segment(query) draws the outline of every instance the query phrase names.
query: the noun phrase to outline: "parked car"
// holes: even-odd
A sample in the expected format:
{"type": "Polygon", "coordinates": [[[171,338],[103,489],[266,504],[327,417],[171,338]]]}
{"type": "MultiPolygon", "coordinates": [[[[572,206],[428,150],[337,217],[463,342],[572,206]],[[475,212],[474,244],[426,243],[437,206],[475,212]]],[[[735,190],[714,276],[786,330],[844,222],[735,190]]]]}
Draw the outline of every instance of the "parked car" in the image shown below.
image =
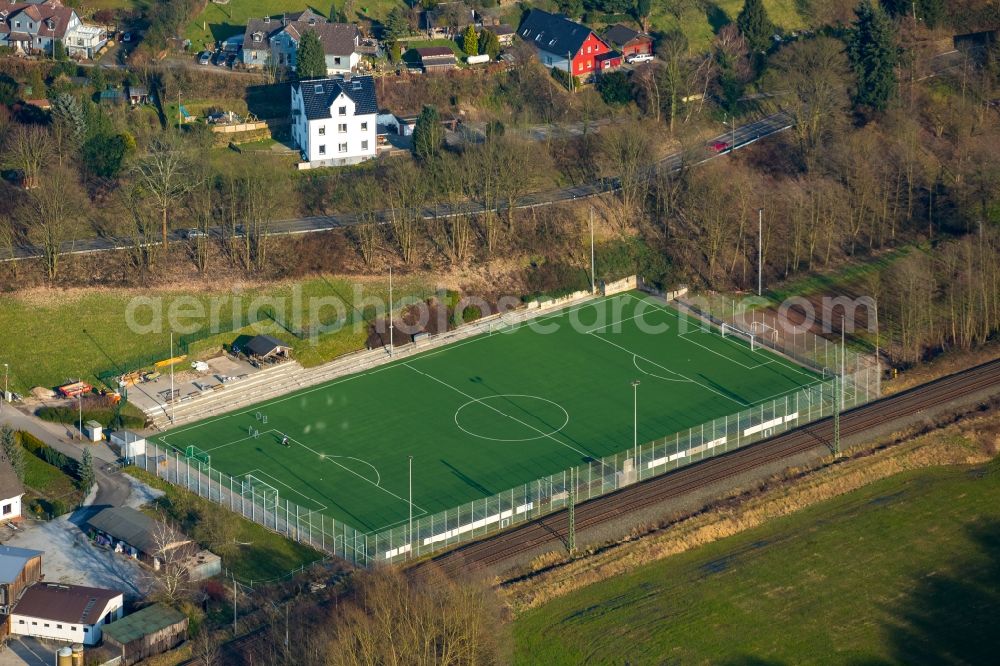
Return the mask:
{"type": "Polygon", "coordinates": [[[639,63],[651,61],[655,58],[653,55],[646,53],[641,53],[637,54],[632,54],[626,57],[626,63],[639,63]]]}
{"type": "Polygon", "coordinates": [[[191,229],[186,229],[181,232],[181,236],[186,240],[194,240],[194,239],[207,237],[208,234],[196,228],[189,228],[191,229]]]}
{"type": "Polygon", "coordinates": [[[225,53],[221,51],[217,51],[214,55],[212,59],[212,64],[216,66],[221,66],[225,64],[226,57],[225,53]]]}
{"type": "Polygon", "coordinates": [[[710,144],[710,148],[716,153],[720,153],[724,152],[730,148],[730,144],[728,142],[720,141],[715,141],[710,144]]]}
{"type": "Polygon", "coordinates": [[[230,53],[226,58],[226,65],[231,68],[235,68],[237,63],[237,55],[234,53],[230,53]]]}
{"type": "Polygon", "coordinates": [[[124,32],[121,38],[121,42],[126,43],[131,42],[133,37],[131,32],[124,32]]]}
{"type": "Polygon", "coordinates": [[[211,55],[206,51],[204,51],[199,54],[198,59],[198,65],[208,65],[211,60],[211,55]]]}

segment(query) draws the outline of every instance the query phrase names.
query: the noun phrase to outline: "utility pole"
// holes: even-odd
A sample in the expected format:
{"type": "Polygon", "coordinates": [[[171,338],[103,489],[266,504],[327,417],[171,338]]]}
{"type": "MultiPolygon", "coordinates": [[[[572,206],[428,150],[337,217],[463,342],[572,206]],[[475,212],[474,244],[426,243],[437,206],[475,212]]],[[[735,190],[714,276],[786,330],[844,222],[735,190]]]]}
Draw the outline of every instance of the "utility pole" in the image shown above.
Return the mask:
{"type": "Polygon", "coordinates": [[[571,52],[567,51],[567,89],[571,92],[573,92],[573,78],[572,67],[573,61],[571,52]]]}
{"type": "Polygon", "coordinates": [[[591,292],[592,294],[596,293],[596,266],[595,253],[594,230],[593,208],[591,205],[590,210],[590,224],[591,246],[591,292]]]}
{"type": "Polygon", "coordinates": [[[9,364],[4,362],[5,375],[3,401],[2,401],[5,406],[8,401],[9,389],[8,383],[9,377],[9,364]]]}
{"type": "Polygon", "coordinates": [[[389,270],[389,302],[388,306],[389,322],[389,353],[391,357],[394,351],[393,342],[394,329],[393,324],[393,315],[392,311],[393,305],[392,267],[390,265],[389,270]]]}
{"type": "Polygon", "coordinates": [[[762,273],[763,269],[762,252],[763,246],[762,223],[762,214],[764,209],[762,207],[758,209],[758,289],[758,296],[762,296],[762,273]]]}

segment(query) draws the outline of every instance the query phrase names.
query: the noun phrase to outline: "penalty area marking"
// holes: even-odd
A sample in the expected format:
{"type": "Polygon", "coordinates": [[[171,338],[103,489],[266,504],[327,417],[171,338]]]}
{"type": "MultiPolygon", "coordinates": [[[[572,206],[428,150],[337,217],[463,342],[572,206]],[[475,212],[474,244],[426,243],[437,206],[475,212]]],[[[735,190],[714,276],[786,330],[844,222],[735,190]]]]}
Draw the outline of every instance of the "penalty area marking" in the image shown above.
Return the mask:
{"type": "Polygon", "coordinates": [[[565,428],[570,421],[570,417],[566,409],[554,401],[539,396],[524,394],[501,394],[479,398],[475,398],[461,405],[455,412],[454,419],[457,427],[464,432],[472,436],[486,440],[500,442],[522,442],[536,440],[551,436],[565,428]],[[462,426],[459,420],[459,416],[463,409],[471,405],[480,404],[491,409],[494,409],[485,404],[489,399],[528,398],[551,404],[560,410],[565,417],[563,423],[555,429],[547,432],[528,426],[540,434],[531,437],[517,438],[501,438],[482,435],[472,431],[462,426]]]}

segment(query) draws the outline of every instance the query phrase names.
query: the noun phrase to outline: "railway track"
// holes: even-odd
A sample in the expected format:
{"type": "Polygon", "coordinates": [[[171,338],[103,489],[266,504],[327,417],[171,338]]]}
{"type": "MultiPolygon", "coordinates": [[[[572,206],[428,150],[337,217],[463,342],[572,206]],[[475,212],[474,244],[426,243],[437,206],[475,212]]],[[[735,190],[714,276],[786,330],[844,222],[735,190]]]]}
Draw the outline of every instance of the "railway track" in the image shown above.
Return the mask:
{"type": "MultiPolygon", "coordinates": [[[[776,462],[823,445],[831,446],[833,435],[832,417],[720,456],[708,459],[580,504],[576,508],[576,525],[579,532],[669,499],[680,497],[692,491],[739,475],[769,463],[776,462]]],[[[915,416],[924,409],[995,387],[1000,394],[1000,359],[998,359],[879,400],[844,413],[841,417],[841,436],[846,437],[861,433],[889,420],[915,416]]],[[[565,543],[568,527],[565,509],[531,522],[442,554],[430,560],[447,575],[487,568],[553,541],[565,543]]],[[[418,570],[425,563],[415,565],[418,570]]]]}

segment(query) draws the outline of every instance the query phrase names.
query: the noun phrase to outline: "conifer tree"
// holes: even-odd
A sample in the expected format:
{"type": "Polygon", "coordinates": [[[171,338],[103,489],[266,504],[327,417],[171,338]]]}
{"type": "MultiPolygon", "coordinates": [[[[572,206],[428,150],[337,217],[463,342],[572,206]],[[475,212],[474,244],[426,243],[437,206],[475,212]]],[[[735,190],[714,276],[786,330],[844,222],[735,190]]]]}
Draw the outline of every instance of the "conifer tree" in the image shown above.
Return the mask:
{"type": "Polygon", "coordinates": [[[895,43],[893,26],[887,14],[879,7],[872,4],[871,0],[863,0],[855,10],[856,19],[848,39],[847,52],[853,70],[857,79],[856,83],[855,104],[860,107],[865,107],[877,110],[884,110],[895,93],[897,82],[895,70],[898,55],[895,43]]]}

